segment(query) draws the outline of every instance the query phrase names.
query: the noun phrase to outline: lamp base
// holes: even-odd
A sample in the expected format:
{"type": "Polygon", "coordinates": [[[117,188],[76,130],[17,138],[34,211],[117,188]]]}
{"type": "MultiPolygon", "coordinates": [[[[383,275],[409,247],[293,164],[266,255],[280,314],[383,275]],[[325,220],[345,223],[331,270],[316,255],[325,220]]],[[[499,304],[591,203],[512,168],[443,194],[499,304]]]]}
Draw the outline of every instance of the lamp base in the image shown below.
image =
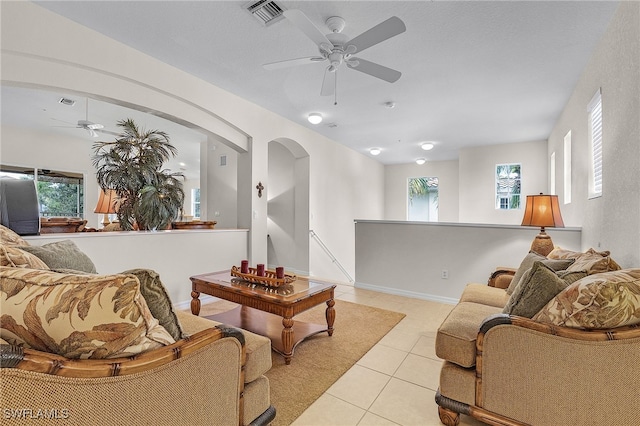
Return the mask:
{"type": "Polygon", "coordinates": [[[535,237],[531,245],[530,250],[541,255],[546,257],[554,248],[554,245],[552,241],[550,236],[543,231],[535,237]]]}
{"type": "Polygon", "coordinates": [[[109,218],[109,214],[105,213],[104,215],[103,213],[103,219],[102,223],[103,227],[105,227],[111,223],[110,219],[109,218]]]}

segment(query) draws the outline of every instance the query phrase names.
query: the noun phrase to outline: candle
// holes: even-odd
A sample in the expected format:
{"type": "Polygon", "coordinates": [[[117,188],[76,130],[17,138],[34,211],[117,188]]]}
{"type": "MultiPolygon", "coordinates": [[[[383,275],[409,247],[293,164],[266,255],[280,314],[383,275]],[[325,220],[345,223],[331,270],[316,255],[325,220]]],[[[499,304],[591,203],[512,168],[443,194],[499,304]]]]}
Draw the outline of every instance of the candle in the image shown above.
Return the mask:
{"type": "Polygon", "coordinates": [[[242,260],[241,263],[241,273],[245,273],[245,274],[249,272],[248,264],[248,260],[242,260]]]}
{"type": "Polygon", "coordinates": [[[257,275],[262,277],[263,276],[265,275],[265,265],[263,264],[257,264],[257,275]]]}
{"type": "Polygon", "coordinates": [[[280,279],[284,278],[284,267],[276,267],[276,278],[280,279]]]}

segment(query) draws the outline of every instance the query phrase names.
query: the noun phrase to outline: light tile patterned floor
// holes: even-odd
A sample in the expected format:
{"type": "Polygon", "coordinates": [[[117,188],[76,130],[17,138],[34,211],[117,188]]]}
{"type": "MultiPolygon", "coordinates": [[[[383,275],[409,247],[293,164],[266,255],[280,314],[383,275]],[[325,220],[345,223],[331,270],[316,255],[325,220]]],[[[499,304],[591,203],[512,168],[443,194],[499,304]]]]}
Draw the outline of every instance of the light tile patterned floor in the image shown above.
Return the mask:
{"type": "MultiPolygon", "coordinates": [[[[413,426],[441,426],[434,399],[437,388],[441,360],[436,357],[434,349],[435,331],[454,306],[445,304],[364,290],[344,285],[338,285],[335,294],[338,299],[405,313],[406,317],[317,400],[294,422],[292,426],[347,426],[354,425],[365,426],[388,425],[413,426]]],[[[475,426],[483,424],[467,416],[461,416],[461,425],[475,426]]]]}

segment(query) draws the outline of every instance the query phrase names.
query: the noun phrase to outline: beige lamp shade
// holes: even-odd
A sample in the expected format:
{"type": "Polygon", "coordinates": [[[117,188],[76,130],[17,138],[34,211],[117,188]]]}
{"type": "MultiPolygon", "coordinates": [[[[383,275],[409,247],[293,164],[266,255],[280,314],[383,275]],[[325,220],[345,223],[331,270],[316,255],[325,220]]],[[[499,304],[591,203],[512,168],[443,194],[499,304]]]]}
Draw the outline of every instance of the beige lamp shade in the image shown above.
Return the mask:
{"type": "Polygon", "coordinates": [[[526,204],[524,216],[522,222],[522,226],[533,226],[540,227],[541,231],[535,238],[531,246],[531,250],[546,257],[554,248],[551,238],[545,233],[545,227],[564,227],[563,220],[561,214],[557,195],[547,195],[541,194],[537,195],[530,195],[526,197],[526,204]]]}
{"type": "Polygon", "coordinates": [[[108,191],[101,190],[98,202],[93,213],[109,214],[116,213],[115,205],[117,196],[115,191],[111,189],[106,190],[108,191]]]}
{"type": "Polygon", "coordinates": [[[111,189],[105,190],[107,191],[101,190],[100,192],[99,199],[97,204],[94,210],[94,213],[99,213],[104,215],[102,225],[106,226],[110,224],[108,214],[116,213],[116,203],[117,195],[115,191],[111,189]]]}

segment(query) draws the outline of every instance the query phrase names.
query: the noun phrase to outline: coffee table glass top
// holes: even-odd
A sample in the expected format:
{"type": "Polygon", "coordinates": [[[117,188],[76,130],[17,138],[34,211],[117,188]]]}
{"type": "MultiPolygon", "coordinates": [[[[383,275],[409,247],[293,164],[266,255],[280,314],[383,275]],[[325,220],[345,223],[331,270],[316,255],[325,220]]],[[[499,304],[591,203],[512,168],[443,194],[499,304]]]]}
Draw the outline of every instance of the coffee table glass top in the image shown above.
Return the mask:
{"type": "Polygon", "coordinates": [[[278,287],[269,287],[249,282],[236,277],[231,276],[230,271],[223,271],[199,275],[192,277],[192,279],[196,279],[211,283],[241,292],[249,292],[253,294],[259,294],[265,297],[271,297],[282,300],[294,300],[302,296],[307,297],[314,294],[335,286],[334,284],[318,281],[310,280],[307,278],[298,277],[294,282],[278,287]]]}

